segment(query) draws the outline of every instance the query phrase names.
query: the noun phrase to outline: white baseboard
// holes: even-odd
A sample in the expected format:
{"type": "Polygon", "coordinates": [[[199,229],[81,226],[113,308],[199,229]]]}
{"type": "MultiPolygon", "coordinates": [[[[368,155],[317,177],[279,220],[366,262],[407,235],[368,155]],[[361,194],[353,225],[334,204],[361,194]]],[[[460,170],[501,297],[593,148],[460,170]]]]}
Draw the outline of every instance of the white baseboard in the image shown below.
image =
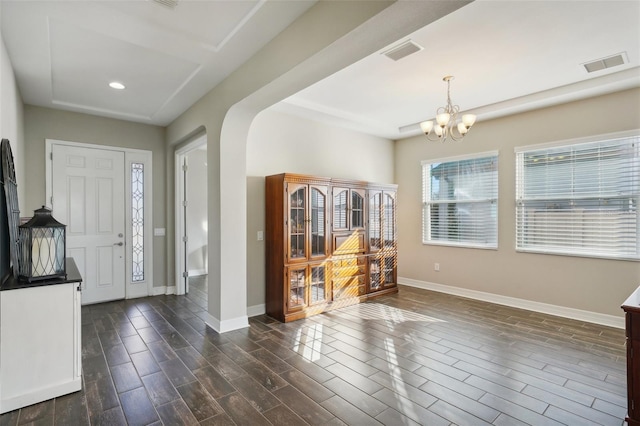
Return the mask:
{"type": "Polygon", "coordinates": [[[148,288],[147,283],[143,283],[139,284],[129,284],[126,290],[126,298],[129,299],[144,297],[148,296],[148,288]]]}
{"type": "Polygon", "coordinates": [[[161,286],[157,287],[153,287],[153,296],[162,295],[168,295],[175,294],[176,292],[176,286],[161,286]]]}
{"type": "Polygon", "coordinates": [[[208,312],[204,312],[198,315],[200,318],[204,319],[206,325],[211,328],[215,331],[221,334],[226,332],[233,331],[239,329],[248,327],[249,325],[247,316],[238,317],[233,319],[221,321],[207,313],[208,312]]]}
{"type": "Polygon", "coordinates": [[[196,269],[192,270],[189,270],[188,273],[189,277],[198,276],[207,275],[208,273],[206,269],[196,269]]]}
{"type": "Polygon", "coordinates": [[[402,277],[398,277],[398,283],[409,286],[483,301],[543,313],[573,319],[608,326],[623,329],[625,328],[625,318],[616,316],[549,304],[479,291],[428,282],[402,277]]]}
{"type": "Polygon", "coordinates": [[[266,313],[266,305],[264,304],[258,304],[260,305],[256,305],[247,307],[247,315],[248,317],[252,317],[264,314],[266,313]]]}

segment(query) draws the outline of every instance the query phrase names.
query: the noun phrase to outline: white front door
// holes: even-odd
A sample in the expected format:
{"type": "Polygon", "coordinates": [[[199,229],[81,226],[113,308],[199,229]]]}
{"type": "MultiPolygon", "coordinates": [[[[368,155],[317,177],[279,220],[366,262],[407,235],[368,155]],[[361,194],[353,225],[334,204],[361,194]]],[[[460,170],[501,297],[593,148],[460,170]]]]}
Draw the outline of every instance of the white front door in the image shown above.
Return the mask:
{"type": "Polygon", "coordinates": [[[125,298],[125,157],[124,152],[118,151],[59,145],[52,145],[52,198],[53,216],[59,221],[67,226],[67,256],[74,258],[83,279],[82,303],[87,304],[125,298]]]}

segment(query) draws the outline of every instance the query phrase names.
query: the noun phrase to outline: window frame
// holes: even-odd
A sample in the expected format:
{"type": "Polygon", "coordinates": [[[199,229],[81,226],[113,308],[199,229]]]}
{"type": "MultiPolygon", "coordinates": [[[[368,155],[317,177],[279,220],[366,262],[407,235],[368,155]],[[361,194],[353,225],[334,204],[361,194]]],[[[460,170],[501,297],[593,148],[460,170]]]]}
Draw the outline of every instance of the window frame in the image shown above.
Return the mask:
{"type": "MultiPolygon", "coordinates": [[[[583,250],[576,251],[574,247],[552,248],[540,246],[522,246],[521,227],[521,219],[519,209],[522,202],[531,201],[532,199],[523,200],[522,195],[524,191],[524,167],[522,156],[533,153],[556,148],[565,148],[569,149],[578,145],[582,145],[611,142],[616,140],[640,138],[640,129],[597,135],[587,137],[557,141],[546,143],[522,146],[514,148],[515,182],[515,201],[514,205],[515,221],[515,239],[514,243],[516,252],[565,256],[595,258],[609,260],[640,261],[640,207],[640,189],[635,193],[623,198],[636,198],[636,256],[630,256],[618,254],[607,254],[602,252],[583,250]]],[[[583,199],[589,198],[593,199],[598,198],[609,200],[617,197],[598,197],[599,193],[591,193],[588,197],[582,194],[583,199]]],[[[634,150],[639,153],[634,157],[640,168],[640,140],[634,150]]],[[[569,202],[582,199],[580,197],[566,197],[569,202]]],[[[544,201],[544,199],[537,199],[537,201],[544,201]]],[[[527,225],[523,222],[522,227],[527,225]]]]}
{"type": "Polygon", "coordinates": [[[489,250],[497,250],[499,245],[499,188],[500,184],[499,177],[499,151],[496,150],[456,156],[431,159],[421,161],[422,181],[422,232],[421,239],[423,245],[455,247],[466,248],[489,250]],[[487,198],[475,200],[451,200],[452,203],[487,203],[495,205],[495,243],[475,243],[466,241],[460,242],[449,240],[433,240],[424,237],[431,234],[431,223],[428,219],[427,211],[431,205],[435,204],[431,198],[431,193],[426,187],[431,184],[427,181],[428,173],[424,169],[435,163],[448,163],[459,162],[469,160],[478,160],[492,158],[496,161],[495,194],[495,198],[487,198]]]}

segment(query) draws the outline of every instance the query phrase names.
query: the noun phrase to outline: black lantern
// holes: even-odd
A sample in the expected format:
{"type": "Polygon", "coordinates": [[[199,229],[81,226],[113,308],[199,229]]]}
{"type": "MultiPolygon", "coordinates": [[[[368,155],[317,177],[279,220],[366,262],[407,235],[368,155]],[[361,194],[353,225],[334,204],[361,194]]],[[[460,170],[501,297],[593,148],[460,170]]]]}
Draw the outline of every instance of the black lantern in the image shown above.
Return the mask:
{"type": "Polygon", "coordinates": [[[29,282],[57,278],[66,278],[66,267],[65,263],[66,251],[66,226],[60,223],[51,216],[51,210],[44,206],[34,211],[34,216],[26,223],[19,226],[20,254],[19,278],[29,282]]]}

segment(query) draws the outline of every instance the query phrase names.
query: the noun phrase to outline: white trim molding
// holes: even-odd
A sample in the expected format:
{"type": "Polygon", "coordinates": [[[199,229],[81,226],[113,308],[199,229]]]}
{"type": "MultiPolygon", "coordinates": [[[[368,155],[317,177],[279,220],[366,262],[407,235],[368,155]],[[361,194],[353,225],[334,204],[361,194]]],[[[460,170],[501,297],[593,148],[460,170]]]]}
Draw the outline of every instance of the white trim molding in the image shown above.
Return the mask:
{"type": "Polygon", "coordinates": [[[625,321],[624,317],[605,314],[538,302],[506,296],[474,290],[423,281],[402,277],[398,277],[398,284],[459,296],[531,311],[577,320],[588,322],[621,329],[625,329],[625,321]]]}
{"type": "Polygon", "coordinates": [[[153,296],[164,295],[169,295],[176,294],[176,286],[159,286],[157,287],[153,287],[153,296]]]}
{"type": "Polygon", "coordinates": [[[258,305],[248,306],[247,309],[247,315],[248,317],[252,317],[264,314],[266,313],[266,305],[264,304],[260,304],[258,305]]]}
{"type": "Polygon", "coordinates": [[[223,333],[249,327],[248,318],[247,316],[238,317],[233,319],[221,321],[211,315],[207,312],[202,312],[204,313],[199,314],[200,318],[204,319],[206,325],[211,328],[218,333],[222,334],[223,333]]]}

